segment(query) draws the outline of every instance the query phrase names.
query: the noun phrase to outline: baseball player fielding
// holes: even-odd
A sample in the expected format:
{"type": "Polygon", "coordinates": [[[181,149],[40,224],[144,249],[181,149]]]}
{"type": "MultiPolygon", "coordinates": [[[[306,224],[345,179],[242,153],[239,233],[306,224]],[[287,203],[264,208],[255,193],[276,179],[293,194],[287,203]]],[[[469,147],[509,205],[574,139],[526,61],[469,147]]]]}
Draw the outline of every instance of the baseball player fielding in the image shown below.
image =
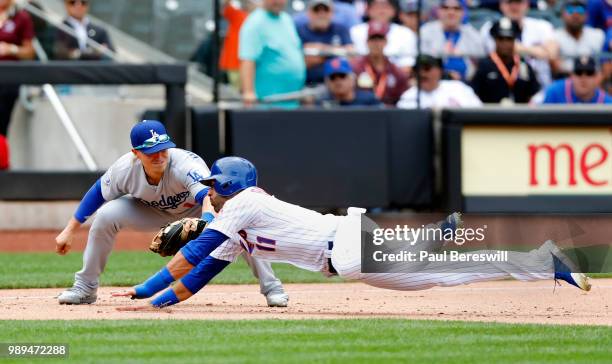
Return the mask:
{"type": "MultiPolygon", "coordinates": [[[[196,154],[176,147],[160,121],[144,120],[133,127],[130,134],[133,149],[118,159],[84,196],[75,213],[65,228],[56,238],[56,252],[62,256],[70,251],[76,230],[95,213],[83,257],[83,268],[75,274],[74,286],[59,294],[58,300],[59,304],[90,304],[96,302],[100,276],[103,271],[114,245],[117,233],[126,227],[142,231],[155,231],[161,226],[178,219],[189,217],[200,217],[209,222],[215,215],[207,195],[208,187],[200,183],[201,178],[210,174],[207,164],[196,154]]],[[[270,306],[287,306],[288,298],[268,262],[251,259],[251,255],[245,255],[254,275],[259,278],[261,291],[270,306]]]]}

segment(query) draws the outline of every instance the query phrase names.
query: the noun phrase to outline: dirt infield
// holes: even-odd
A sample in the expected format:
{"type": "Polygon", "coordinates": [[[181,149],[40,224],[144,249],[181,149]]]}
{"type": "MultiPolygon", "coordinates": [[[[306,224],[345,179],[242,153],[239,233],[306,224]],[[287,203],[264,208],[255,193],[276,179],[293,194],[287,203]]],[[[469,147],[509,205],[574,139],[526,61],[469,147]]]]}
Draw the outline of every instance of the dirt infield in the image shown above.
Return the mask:
{"type": "Polygon", "coordinates": [[[426,291],[404,292],[378,289],[359,283],[333,284],[289,284],[285,286],[291,298],[289,308],[267,308],[263,297],[258,292],[258,287],[253,285],[212,285],[188,301],[166,310],[151,312],[117,312],[116,307],[138,305],[138,301],[110,297],[110,293],[120,288],[105,287],[100,290],[98,302],[92,305],[74,306],[59,305],[54,297],[62,290],[58,289],[32,289],[0,290],[0,319],[36,320],[51,319],[212,319],[226,320],[249,319],[391,318],[482,321],[518,323],[612,325],[612,279],[593,280],[593,290],[587,293],[566,284],[553,290],[552,280],[530,283],[511,281],[489,282],[450,288],[436,288],[426,291]]]}
{"type": "MultiPolygon", "coordinates": [[[[20,320],[69,319],[214,319],[225,320],[248,319],[310,319],[333,318],[394,318],[480,321],[522,323],[612,325],[612,279],[593,279],[593,290],[586,293],[566,284],[555,289],[552,280],[530,283],[511,281],[490,282],[450,288],[437,288],[425,291],[405,292],[378,289],[359,283],[333,284],[290,284],[284,285],[291,297],[290,308],[268,308],[256,285],[212,285],[188,301],[167,310],[151,312],[117,312],[116,307],[127,305],[138,305],[137,301],[109,297],[111,292],[120,288],[105,287],[100,290],[98,302],[94,305],[74,306],[59,306],[54,298],[62,289],[32,289],[0,290],[0,320],[15,319],[20,320]]],[[[54,251],[54,238],[59,231],[49,230],[34,231],[0,231],[0,252],[54,251]]],[[[126,231],[119,234],[114,250],[146,250],[152,233],[126,231]]],[[[87,229],[83,228],[78,234],[74,251],[82,251],[85,245],[87,229]]]]}

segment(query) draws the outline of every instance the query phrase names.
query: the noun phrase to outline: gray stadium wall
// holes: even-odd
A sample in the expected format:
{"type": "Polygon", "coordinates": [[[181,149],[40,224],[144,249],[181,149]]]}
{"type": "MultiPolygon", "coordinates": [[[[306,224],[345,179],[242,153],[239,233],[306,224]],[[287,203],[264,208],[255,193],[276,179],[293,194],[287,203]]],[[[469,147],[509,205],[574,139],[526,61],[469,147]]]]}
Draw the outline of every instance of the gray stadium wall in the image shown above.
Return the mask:
{"type": "Polygon", "coordinates": [[[254,162],[258,169],[262,188],[282,199],[305,206],[335,208],[351,206],[374,207],[406,206],[415,207],[430,207],[434,193],[432,119],[430,111],[383,110],[375,109],[337,109],[333,110],[303,109],[290,111],[280,110],[231,110],[226,113],[226,144],[228,153],[245,157],[254,162]]]}

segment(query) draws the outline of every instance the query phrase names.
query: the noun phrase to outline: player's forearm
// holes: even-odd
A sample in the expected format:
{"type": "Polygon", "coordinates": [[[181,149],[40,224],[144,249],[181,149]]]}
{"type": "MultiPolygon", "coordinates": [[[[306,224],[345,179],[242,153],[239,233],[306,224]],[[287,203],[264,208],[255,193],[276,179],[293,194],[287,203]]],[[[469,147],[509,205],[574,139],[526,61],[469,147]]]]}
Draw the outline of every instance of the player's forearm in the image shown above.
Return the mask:
{"type": "Polygon", "coordinates": [[[211,197],[207,196],[203,199],[202,204],[202,219],[208,222],[209,223],[215,218],[216,214],[212,205],[210,201],[210,198],[211,197]]]}
{"type": "Polygon", "coordinates": [[[168,287],[175,279],[170,272],[166,266],[159,271],[150,277],[144,282],[134,287],[134,294],[131,298],[140,299],[147,298],[151,297],[160,291],[168,287]]]}
{"type": "Polygon", "coordinates": [[[195,268],[193,269],[170,289],[166,291],[151,301],[151,305],[159,308],[169,306],[186,300],[198,292],[226,267],[230,264],[230,262],[218,259],[208,256],[195,268]]]}
{"type": "Polygon", "coordinates": [[[181,278],[190,272],[193,267],[184,257],[179,251],[166,266],[146,280],[146,281],[141,284],[134,287],[135,294],[132,298],[142,299],[151,297],[167,287],[176,280],[181,278]]]}
{"type": "Polygon", "coordinates": [[[64,230],[65,231],[73,232],[77,230],[82,224],[74,217],[71,217],[66,226],[64,230]]]}

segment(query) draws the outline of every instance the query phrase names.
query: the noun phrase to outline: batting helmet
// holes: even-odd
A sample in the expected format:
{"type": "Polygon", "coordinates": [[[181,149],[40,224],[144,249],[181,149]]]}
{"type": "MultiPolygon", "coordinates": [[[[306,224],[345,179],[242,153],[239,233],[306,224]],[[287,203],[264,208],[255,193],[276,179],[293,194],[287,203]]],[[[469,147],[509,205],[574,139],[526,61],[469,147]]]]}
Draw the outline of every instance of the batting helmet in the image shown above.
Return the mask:
{"type": "Polygon", "coordinates": [[[257,172],[255,166],[249,161],[240,157],[231,156],[218,159],[213,163],[210,176],[199,181],[208,186],[212,186],[217,193],[222,196],[229,196],[244,189],[257,185],[257,172]],[[214,181],[218,182],[213,184],[214,181]]]}

